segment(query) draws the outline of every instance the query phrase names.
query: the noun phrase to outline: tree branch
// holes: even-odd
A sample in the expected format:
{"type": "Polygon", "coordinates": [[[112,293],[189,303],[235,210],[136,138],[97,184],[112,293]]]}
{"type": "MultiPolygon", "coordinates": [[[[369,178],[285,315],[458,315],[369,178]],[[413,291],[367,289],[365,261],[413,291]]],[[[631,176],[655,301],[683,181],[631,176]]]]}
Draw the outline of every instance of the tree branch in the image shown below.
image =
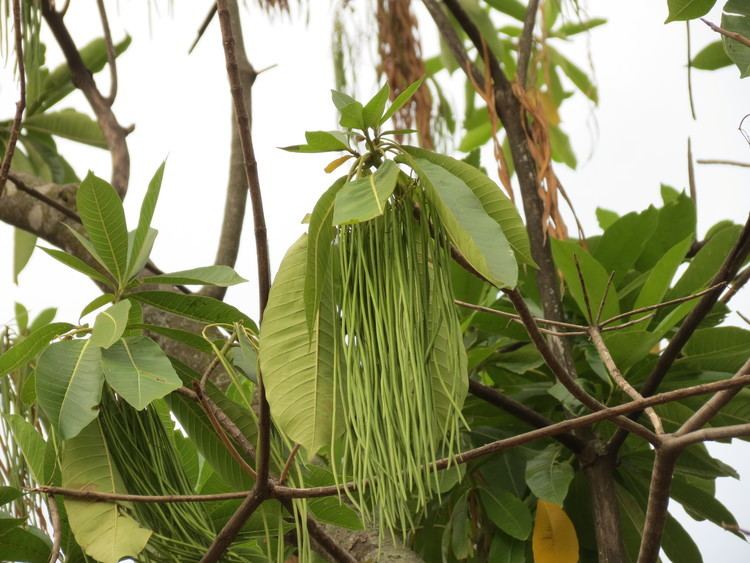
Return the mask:
{"type": "Polygon", "coordinates": [[[7,179],[21,127],[23,115],[26,105],[26,82],[24,61],[23,46],[20,0],[14,0],[12,5],[15,45],[15,50],[18,68],[20,92],[19,99],[16,105],[16,109],[4,155],[0,167],[0,198],[2,198],[6,181],[7,179]]]}
{"type": "Polygon", "coordinates": [[[95,114],[100,127],[105,138],[112,160],[112,168],[111,183],[121,197],[125,195],[128,186],[130,170],[130,157],[126,141],[126,137],[129,131],[121,126],[113,113],[108,101],[97,88],[91,72],[85,65],[77,48],[63,20],[63,16],[54,9],[49,0],[43,0],[41,4],[42,14],[60,47],[64,55],[71,72],[73,84],[81,90],[95,114]]]}
{"type": "Polygon", "coordinates": [[[518,69],[518,82],[525,90],[527,83],[527,74],[530,61],[533,44],[533,36],[539,4],[539,0],[530,0],[526,12],[522,34],[519,40],[518,69]]]}
{"type": "Polygon", "coordinates": [[[672,447],[662,447],[656,449],[654,466],[652,472],[647,508],[643,527],[642,538],[637,563],[655,563],[658,559],[664,527],[667,519],[671,485],[675,466],[680,450],[672,447]]]}
{"type": "Polygon", "coordinates": [[[60,555],[62,539],[62,528],[60,516],[55,497],[50,493],[47,498],[47,504],[51,520],[51,524],[53,531],[53,542],[48,561],[51,563],[56,563],[60,555]]]}
{"type": "Polygon", "coordinates": [[[224,553],[241,529],[246,521],[252,514],[263,502],[267,498],[265,488],[256,486],[260,482],[256,480],[256,485],[246,497],[215,538],[208,550],[201,559],[199,563],[213,563],[219,561],[224,553]]]}
{"type": "Polygon", "coordinates": [[[750,38],[747,37],[739,33],[726,30],[704,18],[700,19],[710,28],[714,31],[747,47],[750,47],[750,38]]]}
{"type": "Polygon", "coordinates": [[[109,106],[113,105],[117,94],[118,82],[116,63],[116,55],[106,11],[103,0],[97,0],[97,5],[103,30],[107,54],[107,62],[110,72],[110,93],[105,99],[109,106]]]}

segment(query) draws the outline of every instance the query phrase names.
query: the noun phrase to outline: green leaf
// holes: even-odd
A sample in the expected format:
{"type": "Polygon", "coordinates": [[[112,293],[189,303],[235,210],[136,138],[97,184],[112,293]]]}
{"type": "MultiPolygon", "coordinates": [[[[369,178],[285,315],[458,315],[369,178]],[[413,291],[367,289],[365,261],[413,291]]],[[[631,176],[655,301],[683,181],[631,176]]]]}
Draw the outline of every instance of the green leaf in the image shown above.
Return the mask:
{"type": "Polygon", "coordinates": [[[36,235],[15,227],[14,232],[13,271],[13,282],[17,284],[19,275],[28,263],[36,244],[37,239],[36,235]]]}
{"type": "Polygon", "coordinates": [[[486,0],[486,3],[493,8],[501,12],[514,18],[519,21],[523,22],[525,18],[527,9],[526,6],[517,0],[486,0]]]}
{"type": "Polygon", "coordinates": [[[692,243],[692,238],[686,238],[667,251],[663,256],[653,267],[649,273],[635,302],[634,308],[642,307],[656,304],[661,302],[669,287],[679,266],[682,262],[692,243]]]}
{"type": "Polygon", "coordinates": [[[553,126],[549,126],[549,136],[551,147],[553,160],[564,164],[573,170],[577,167],[577,160],[569,138],[559,127],[553,126]]]}
{"type": "Polygon", "coordinates": [[[519,541],[501,532],[497,532],[493,537],[489,553],[489,561],[496,563],[525,563],[527,562],[524,542],[519,541]]]}
{"type": "Polygon", "coordinates": [[[23,496],[21,491],[14,487],[8,486],[0,486],[0,506],[1,506],[21,498],[23,496]]]}
{"type": "Polygon", "coordinates": [[[2,354],[0,356],[0,375],[4,375],[20,367],[30,361],[46,347],[51,340],[64,333],[69,331],[75,327],[68,323],[53,323],[39,328],[17,342],[2,354]]]}
{"type": "MultiPolygon", "coordinates": [[[[724,5],[721,23],[721,27],[732,32],[738,33],[747,38],[750,37],[750,6],[743,0],[730,0],[724,5]]],[[[722,36],[722,40],[727,56],[736,64],[740,71],[741,77],[744,78],[750,75],[750,47],[742,44],[730,38],[722,36]]]]}
{"type": "Polygon", "coordinates": [[[565,23],[556,29],[551,35],[565,38],[591,30],[607,23],[607,20],[602,18],[593,18],[589,20],[565,23]]]}
{"type": "Polygon", "coordinates": [[[666,23],[674,21],[684,21],[698,18],[707,14],[715,4],[717,0],[667,0],[669,15],[665,22],[666,23]]]}
{"type": "Polygon", "coordinates": [[[385,160],[374,174],[346,183],[336,195],[332,221],[334,225],[352,224],[367,221],[383,214],[387,201],[395,189],[400,170],[398,166],[391,160],[385,160]]]}
{"type": "Polygon", "coordinates": [[[128,279],[135,278],[145,267],[149,259],[156,238],[159,230],[149,227],[142,246],[137,254],[131,254],[135,241],[136,231],[131,231],[128,235],[129,252],[128,265],[128,279]]]}
{"type": "Polygon", "coordinates": [[[696,217],[694,204],[690,198],[684,194],[679,194],[677,198],[664,205],[659,211],[658,225],[648,244],[644,248],[642,253],[637,262],[636,266],[639,271],[646,272],[662,258],[664,254],[678,243],[689,237],[694,240],[695,236],[696,217]]]}
{"type": "Polygon", "coordinates": [[[346,177],[341,177],[335,181],[321,197],[316,204],[310,217],[308,232],[307,255],[304,290],[305,310],[308,327],[312,331],[313,321],[317,313],[323,289],[324,280],[328,273],[330,265],[331,242],[334,236],[335,231],[332,225],[332,220],[336,197],[338,193],[346,183],[346,177]]]}
{"type": "Polygon", "coordinates": [[[254,321],[234,307],[214,298],[196,295],[187,295],[179,293],[166,291],[143,291],[130,294],[130,298],[169,312],[204,323],[227,323],[242,322],[246,327],[258,331],[254,321]]]}
{"type": "Polygon", "coordinates": [[[104,149],[107,149],[107,142],[97,122],[88,116],[73,109],[66,109],[61,111],[40,113],[30,116],[24,120],[24,127],[30,130],[62,137],[77,142],[104,149]]]}
{"type": "Polygon", "coordinates": [[[142,410],[153,401],[163,397],[181,386],[181,381],[167,357],[156,342],[149,338],[141,336],[121,339],[102,353],[102,367],[107,383],[124,399],[137,410],[142,410]]]}
{"type": "Polygon", "coordinates": [[[191,347],[204,353],[209,355],[213,354],[213,350],[207,341],[199,335],[188,331],[144,323],[132,324],[130,328],[143,330],[163,336],[191,347]]]}
{"type": "Polygon", "coordinates": [[[670,496],[679,502],[692,517],[697,520],[708,520],[719,526],[730,525],[737,525],[736,519],[732,514],[714,495],[707,492],[703,489],[694,485],[688,480],[680,476],[675,476],[672,482],[670,492],[670,496]]]}
{"type": "Polygon", "coordinates": [[[28,325],[28,311],[25,306],[20,303],[15,303],[14,305],[15,321],[18,328],[19,333],[23,334],[27,331],[28,325]]]}
{"type": "Polygon", "coordinates": [[[424,79],[421,78],[411,84],[396,97],[383,115],[380,121],[381,125],[389,119],[407,103],[421,86],[424,79]]]}
{"type": "Polygon", "coordinates": [[[658,224],[658,213],[655,208],[651,207],[642,213],[633,212],[622,216],[606,229],[594,251],[593,255],[607,271],[613,271],[617,273],[616,280],[621,280],[624,276],[634,265],[648,243],[658,224]]]}
{"type": "MultiPolygon", "coordinates": [[[[66,499],[65,504],[70,525],[77,542],[88,555],[104,563],[115,563],[126,557],[136,558],[145,546],[152,532],[142,527],[116,503],[90,502],[66,499]]],[[[97,421],[83,428],[77,437],[67,440],[64,446],[62,458],[62,484],[67,488],[106,493],[127,493],[126,488],[110,454],[102,431],[97,421]]]]}
{"type": "Polygon", "coordinates": [[[17,527],[0,534],[0,557],[4,561],[22,561],[28,563],[46,563],[49,561],[51,549],[51,542],[47,536],[40,530],[35,527],[30,526],[26,527],[17,527]]]}
{"type": "Polygon", "coordinates": [[[307,330],[304,293],[308,237],[304,234],[288,251],[274,280],[261,326],[259,363],[273,419],[278,428],[293,441],[304,447],[309,457],[330,444],[332,439],[335,401],[333,387],[335,363],[334,336],[334,310],[332,296],[332,279],[329,275],[322,290],[320,305],[312,323],[312,333],[307,330]]]}
{"type": "MultiPolygon", "coordinates": [[[[589,315],[586,307],[583,290],[576,266],[576,257],[580,267],[586,287],[592,313],[595,316],[604,295],[609,277],[608,273],[602,265],[576,242],[551,239],[553,256],[556,266],[561,270],[567,287],[583,315],[588,319],[589,315]]],[[[619,314],[619,301],[616,289],[610,286],[601,314],[601,319],[604,320],[619,314]]]]}
{"type": "Polygon", "coordinates": [[[735,373],[747,359],[750,348],[750,331],[735,327],[726,326],[706,329],[700,329],[695,332],[683,349],[684,357],[678,360],[679,365],[684,365],[701,370],[730,373],[735,373]]]}
{"type": "Polygon", "coordinates": [[[281,149],[292,152],[309,153],[336,152],[349,149],[346,135],[339,131],[309,131],[305,133],[307,144],[303,145],[294,145],[281,148],[281,149]]]}
{"type": "Polygon", "coordinates": [[[519,540],[526,540],[530,535],[532,528],[532,515],[524,502],[512,493],[496,488],[491,492],[485,489],[479,490],[479,496],[487,514],[492,522],[501,530],[512,537],[519,540]]]}
{"type": "Polygon", "coordinates": [[[463,181],[479,200],[486,213],[499,225],[512,248],[518,261],[536,267],[531,254],[531,249],[526,229],[515,205],[505,194],[502,189],[485,174],[471,164],[429,151],[415,147],[405,147],[406,151],[412,156],[429,161],[443,168],[463,181]]]}
{"type": "Polygon", "coordinates": [[[39,359],[36,372],[36,381],[38,402],[52,424],[59,432],[63,439],[73,438],[84,428],[97,418],[104,378],[101,369],[101,350],[88,340],[67,340],[51,344],[39,359]]]}
{"type": "Polygon", "coordinates": [[[691,63],[691,67],[702,70],[715,70],[732,65],[732,61],[727,54],[722,40],[718,40],[709,44],[696,54],[691,63]]]}
{"type": "Polygon", "coordinates": [[[446,536],[450,530],[450,545],[454,556],[459,560],[465,560],[473,555],[473,544],[471,536],[471,521],[467,504],[467,493],[464,493],[455,503],[452,510],[448,526],[446,530],[446,536]]]}
{"type": "Polygon", "coordinates": [[[44,252],[58,261],[98,282],[102,283],[108,287],[112,285],[112,280],[82,260],[70,254],[56,249],[40,247],[44,252]]]}
{"type": "Polygon", "coordinates": [[[130,301],[126,299],[113,305],[106,310],[98,314],[94,324],[91,339],[92,344],[107,349],[120,339],[126,327],[131,306],[130,301]]]}
{"type": "Polygon", "coordinates": [[[574,476],[572,465],[567,461],[559,459],[561,454],[560,447],[552,444],[540,452],[526,463],[526,482],[534,495],[538,498],[561,506],[566,498],[570,484],[574,476]]]}
{"type": "Polygon", "coordinates": [[[668,514],[664,530],[662,548],[667,556],[672,561],[683,563],[703,563],[703,559],[699,549],[691,536],[674,517],[668,514]]]}
{"type": "Polygon", "coordinates": [[[5,419],[12,432],[14,441],[20,449],[33,478],[38,484],[44,485],[49,484],[53,474],[53,469],[48,462],[46,455],[47,445],[38,430],[20,415],[16,414],[6,414],[5,419]]]}
{"type": "Polygon", "coordinates": [[[467,130],[459,145],[458,150],[462,152],[470,152],[482,146],[489,141],[492,136],[492,126],[491,121],[487,120],[472,128],[467,130]]]}
{"type": "Polygon", "coordinates": [[[157,169],[150,182],[141,205],[138,224],[134,232],[133,239],[128,249],[128,276],[132,277],[139,272],[138,263],[144,261],[141,255],[144,248],[151,246],[147,244],[147,240],[155,238],[155,230],[153,230],[154,234],[151,234],[152,229],[150,229],[153,218],[153,216],[160,192],[166,161],[164,161],[157,169]]]}
{"type": "Polygon", "coordinates": [[[84,307],[79,315],[79,319],[98,309],[107,304],[114,302],[115,296],[110,293],[106,293],[96,297],[91,301],[84,307]]]}
{"type": "Polygon", "coordinates": [[[620,216],[615,212],[604,208],[598,207],[596,210],[596,214],[597,220],[601,229],[604,230],[608,229],[611,225],[615,223],[620,216]]]}
{"type": "Polygon", "coordinates": [[[54,319],[57,313],[57,308],[51,307],[52,308],[47,308],[41,311],[31,323],[29,329],[31,331],[35,331],[43,326],[50,324],[54,319]]]}
{"type": "Polygon", "coordinates": [[[202,267],[181,271],[145,277],[142,281],[146,284],[168,284],[177,285],[181,284],[190,285],[205,285],[225,287],[246,282],[247,280],[238,275],[233,268],[223,265],[214,265],[212,266],[202,267]]]}
{"type": "Polygon", "coordinates": [[[128,238],[123,207],[120,199],[113,187],[105,181],[89,173],[80,185],[77,194],[77,207],[83,224],[97,254],[107,269],[120,284],[126,281],[127,273],[128,238]]]}
{"type": "Polygon", "coordinates": [[[598,104],[598,90],[586,73],[579,67],[556,50],[551,47],[547,46],[551,62],[557,66],[586,97],[596,104],[598,104]]]}
{"type": "Polygon", "coordinates": [[[383,122],[381,121],[390,93],[390,86],[386,83],[371,99],[364,107],[363,114],[364,122],[366,126],[375,129],[383,122]]]}
{"type": "Polygon", "coordinates": [[[354,128],[359,129],[365,129],[363,113],[364,108],[360,102],[345,94],[332,89],[332,99],[341,116],[340,121],[340,126],[350,129],[354,128]]]}

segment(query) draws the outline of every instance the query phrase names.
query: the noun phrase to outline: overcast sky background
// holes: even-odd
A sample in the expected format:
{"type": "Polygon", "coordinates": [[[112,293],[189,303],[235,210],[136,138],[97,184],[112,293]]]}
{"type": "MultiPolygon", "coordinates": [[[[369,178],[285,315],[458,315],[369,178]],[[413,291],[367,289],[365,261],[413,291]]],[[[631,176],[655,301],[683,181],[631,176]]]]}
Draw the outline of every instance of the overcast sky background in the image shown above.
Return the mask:
{"type": "MultiPolygon", "coordinates": [[[[691,120],[687,96],[685,23],[663,24],[667,12],[665,0],[635,0],[628,2],[587,2],[589,15],[608,18],[609,24],[592,32],[589,38],[561,49],[585,69],[590,57],[596,72],[601,102],[595,109],[580,94],[563,106],[563,127],[571,137],[580,162],[578,170],[557,169],[588,235],[598,232],[594,211],[599,205],[623,213],[660,202],[659,185],[663,182],[681,189],[687,187],[686,142],[691,135],[695,157],[750,161],[750,149],[736,128],[750,108],[750,80],[740,81],[735,67],[709,73],[695,70],[692,78],[698,121],[691,120]]],[[[172,12],[142,3],[109,1],[110,21],[116,40],[129,32],[134,43],[118,61],[119,89],[114,111],[123,125],[137,125],[128,139],[132,163],[130,188],[125,204],[129,224],[135,226],[141,199],[151,176],[163,159],[169,157],[154,224],[160,231],[152,258],[165,271],[211,264],[214,257],[223,209],[229,154],[230,104],[218,25],[214,21],[191,56],[186,53],[211,2],[176,3],[172,12]]],[[[264,197],[273,269],[277,267],[287,248],[304,230],[301,220],[333,179],[322,171],[330,156],[289,154],[276,148],[302,141],[305,130],[334,128],[336,123],[329,92],[334,82],[330,54],[331,2],[313,1],[311,13],[269,18],[252,5],[243,11],[243,27],[250,60],[257,69],[279,65],[260,75],[253,90],[254,140],[264,197]]],[[[50,306],[59,306],[59,318],[74,322],[82,306],[99,293],[95,285],[38,251],[20,277],[20,286],[12,285],[12,229],[0,223],[0,325],[12,320],[14,301],[22,302],[34,313],[50,306]]],[[[697,166],[699,236],[721,218],[743,223],[750,208],[750,169],[697,166]]],[[[737,442],[731,446],[712,446],[712,451],[740,471],[744,480],[718,480],[718,497],[734,512],[741,526],[750,527],[750,446],[737,442]]],[[[750,560],[750,545],[708,523],[694,522],[673,503],[674,511],[702,549],[706,562],[740,563],[750,560]]],[[[90,169],[106,179],[110,175],[109,153],[62,141],[58,145],[81,177],[90,169]]],[[[94,3],[73,2],[66,20],[79,47],[101,34],[94,3]]],[[[372,35],[375,22],[361,22],[363,65],[358,75],[362,98],[374,92],[372,35]]],[[[0,71],[0,116],[11,117],[18,89],[7,64],[0,71]]],[[[256,276],[250,212],[236,270],[252,281],[256,276]]],[[[254,282],[229,289],[226,300],[251,314],[258,312],[254,282]]],[[[694,53],[717,37],[700,23],[692,23],[694,53]]],[[[421,17],[426,56],[437,53],[437,39],[427,17],[421,17]]],[[[90,113],[82,96],[75,92],[57,108],[74,107],[90,113]]],[[[49,67],[63,60],[53,41],[47,39],[49,67]]],[[[750,315],[750,291],[734,300],[735,307],[750,315]]],[[[96,78],[106,92],[106,70],[96,78]]],[[[718,23],[721,14],[716,8],[709,18],[718,23]]],[[[457,90],[452,98],[459,102],[463,95],[457,90]]]]}

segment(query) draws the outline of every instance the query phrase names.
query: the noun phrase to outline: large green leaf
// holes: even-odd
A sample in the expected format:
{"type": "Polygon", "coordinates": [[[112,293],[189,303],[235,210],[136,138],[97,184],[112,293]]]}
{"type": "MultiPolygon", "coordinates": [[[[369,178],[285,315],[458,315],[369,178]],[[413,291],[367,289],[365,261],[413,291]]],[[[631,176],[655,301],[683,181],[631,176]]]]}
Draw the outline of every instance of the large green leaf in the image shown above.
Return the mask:
{"type": "MultiPolygon", "coordinates": [[[[732,32],[738,33],[746,38],[750,38],[750,6],[745,0],[730,0],[725,4],[722,16],[722,27],[732,32]]],[[[727,55],[738,66],[742,78],[746,77],[750,75],[750,47],[746,46],[735,40],[727,37],[722,37],[723,44],[727,55]]]]}
{"type": "Polygon", "coordinates": [[[27,563],[46,563],[49,561],[52,544],[48,537],[40,530],[35,527],[30,526],[26,527],[16,527],[6,531],[0,535],[0,560],[5,561],[21,561],[27,563]]]}
{"type": "Polygon", "coordinates": [[[46,253],[53,258],[71,268],[108,287],[112,285],[112,280],[105,275],[77,257],[60,250],[49,248],[39,247],[46,253]]]}
{"type": "Polygon", "coordinates": [[[21,229],[15,227],[14,232],[13,269],[13,279],[14,283],[18,284],[18,276],[25,267],[30,259],[36,244],[37,239],[36,235],[21,229]]]}
{"type": "Polygon", "coordinates": [[[305,311],[309,329],[312,330],[313,322],[318,310],[323,289],[324,280],[328,274],[330,266],[331,242],[335,233],[332,222],[336,197],[338,193],[346,183],[346,177],[341,177],[335,181],[319,199],[311,214],[308,231],[307,255],[304,290],[305,311]]]}
{"type": "Polygon", "coordinates": [[[58,112],[46,112],[33,115],[24,120],[24,127],[31,130],[54,135],[85,144],[106,149],[107,143],[97,122],[88,116],[73,109],[66,109],[58,112]]]}
{"type": "Polygon", "coordinates": [[[207,285],[225,287],[246,282],[247,280],[238,275],[233,268],[223,265],[214,265],[210,266],[151,276],[143,277],[143,283],[152,284],[169,284],[176,285],[180,284],[191,285],[207,285]]]}
{"type": "Polygon", "coordinates": [[[47,445],[39,431],[19,414],[6,414],[5,419],[12,432],[15,443],[19,446],[33,478],[38,483],[44,485],[49,483],[53,473],[53,468],[46,457],[47,445]]]}
{"type": "Polygon", "coordinates": [[[524,543],[512,538],[501,532],[497,532],[493,537],[489,553],[489,561],[496,563],[527,563],[527,561],[524,543]]]}
{"type": "Polygon", "coordinates": [[[495,488],[492,492],[486,489],[479,491],[481,501],[490,520],[501,530],[512,537],[519,540],[526,540],[530,535],[532,528],[532,516],[526,504],[514,494],[504,490],[495,488]]]}
{"type": "Polygon", "coordinates": [[[122,203],[114,188],[107,182],[89,173],[80,185],[77,195],[77,208],[84,226],[97,255],[108,270],[118,282],[122,283],[126,280],[127,272],[128,237],[122,203]]]}
{"type": "MultiPolygon", "coordinates": [[[[556,266],[562,273],[571,295],[585,317],[589,317],[585,300],[585,296],[576,265],[576,261],[580,267],[593,316],[595,315],[605,293],[609,276],[604,267],[575,241],[566,241],[551,239],[552,251],[556,266]]],[[[619,313],[619,301],[615,287],[610,287],[602,308],[601,319],[605,320],[619,313]]]]}
{"type": "Polygon", "coordinates": [[[410,159],[408,163],[413,167],[426,189],[427,195],[432,205],[436,210],[443,228],[458,251],[477,272],[490,282],[499,287],[515,287],[518,275],[518,265],[508,241],[499,224],[488,215],[481,202],[463,180],[442,167],[422,158],[410,159]]]}
{"type": "Polygon", "coordinates": [[[118,341],[123,334],[127,325],[131,304],[132,303],[126,299],[113,305],[106,310],[98,314],[94,323],[91,339],[93,344],[102,348],[108,348],[118,341]]]}
{"type": "Polygon", "coordinates": [[[726,326],[699,330],[695,332],[684,348],[684,357],[679,360],[679,364],[683,364],[701,370],[731,373],[735,373],[747,359],[750,352],[750,331],[735,327],[726,326]]]}
{"type": "Polygon", "coordinates": [[[101,368],[101,350],[89,340],[67,340],[51,344],[39,359],[36,372],[36,383],[38,402],[53,425],[59,432],[63,439],[73,438],[84,428],[97,418],[104,378],[101,368]]]}
{"type": "Polygon", "coordinates": [[[422,85],[424,79],[420,78],[411,84],[406,88],[396,97],[380,119],[380,124],[383,124],[405,105],[422,85]]]}
{"type": "Polygon", "coordinates": [[[214,298],[197,295],[189,295],[166,291],[143,291],[128,295],[130,298],[169,312],[204,323],[228,323],[241,322],[250,329],[257,330],[255,323],[246,315],[234,307],[214,298]]]}
{"type": "Polygon", "coordinates": [[[436,153],[415,147],[405,147],[408,153],[417,158],[427,160],[443,168],[463,181],[479,200],[486,213],[499,224],[504,234],[514,251],[519,262],[535,266],[531,253],[530,244],[525,226],[514,204],[505,194],[502,189],[485,174],[471,164],[436,153]]]}
{"type": "Polygon", "coordinates": [[[560,447],[556,445],[550,445],[527,462],[526,469],[526,482],[534,495],[538,498],[561,506],[566,498],[570,484],[574,476],[573,468],[568,461],[560,459],[560,447]]]}
{"type": "Polygon", "coordinates": [[[646,272],[661,259],[664,253],[686,238],[695,239],[696,219],[695,206],[692,200],[684,194],[678,194],[676,198],[669,201],[660,209],[657,227],[648,243],[644,248],[636,264],[638,271],[646,272]]]}
{"type": "Polygon", "coordinates": [[[166,395],[181,386],[181,381],[167,357],[156,342],[147,337],[139,336],[120,340],[102,353],[102,366],[107,383],[124,399],[136,409],[141,410],[153,401],[166,395]]]}
{"type": "MultiPolygon", "coordinates": [[[[65,499],[65,505],[70,525],[77,542],[88,555],[104,563],[116,563],[124,557],[136,558],[145,546],[152,532],[142,527],[133,519],[127,515],[119,504],[65,499]]],[[[108,449],[99,422],[93,422],[81,431],[79,435],[64,444],[62,460],[62,481],[63,487],[104,493],[127,493],[125,487],[108,449]]]]}
{"type": "Polygon", "coordinates": [[[692,243],[691,238],[686,238],[668,250],[658,262],[653,267],[650,271],[635,302],[634,307],[635,308],[657,304],[661,301],[666,293],[679,266],[682,262],[692,243]]]}
{"type": "Polygon", "coordinates": [[[695,19],[705,15],[709,12],[716,2],[716,0],[668,0],[669,15],[665,23],[695,19]]]}
{"type": "Polygon", "coordinates": [[[617,274],[615,280],[621,279],[634,265],[656,229],[658,221],[658,213],[655,208],[651,207],[642,213],[629,213],[621,217],[606,229],[595,249],[593,255],[607,271],[613,271],[617,274]]]}
{"type": "Polygon", "coordinates": [[[670,496],[679,502],[691,516],[697,520],[708,520],[719,526],[730,525],[737,525],[734,515],[713,495],[702,488],[695,485],[684,477],[676,476],[673,480],[670,492],[670,496]]]}
{"type": "Polygon", "coordinates": [[[56,337],[75,328],[70,323],[52,323],[43,326],[36,330],[17,342],[0,356],[0,376],[4,375],[20,367],[31,360],[38,354],[56,337]]]}
{"type": "Polygon", "coordinates": [[[332,221],[334,225],[352,224],[370,220],[383,214],[388,199],[395,189],[399,173],[399,168],[392,160],[386,160],[374,174],[346,183],[336,195],[332,221]]]}
{"type": "Polygon", "coordinates": [[[702,49],[696,54],[691,62],[691,67],[702,70],[716,70],[731,65],[732,61],[727,54],[722,39],[711,43],[702,49]]]}
{"type": "Polygon", "coordinates": [[[524,21],[527,9],[525,5],[517,0],[486,0],[487,4],[493,8],[522,22],[524,21]]]}
{"type": "Polygon", "coordinates": [[[259,361],[268,400],[275,423],[290,439],[304,447],[310,457],[331,443],[334,417],[334,380],[335,360],[332,292],[330,275],[322,291],[320,305],[312,323],[312,332],[308,331],[305,310],[304,292],[308,237],[304,234],[288,251],[274,280],[261,326],[259,361]]]}
{"type": "Polygon", "coordinates": [[[145,262],[142,256],[142,252],[145,247],[149,247],[148,241],[151,239],[151,246],[155,237],[155,230],[150,228],[159,194],[163,177],[166,162],[162,162],[152,178],[150,182],[143,200],[141,206],[138,224],[133,234],[132,242],[128,246],[128,276],[131,277],[138,273],[140,262],[145,262]]]}

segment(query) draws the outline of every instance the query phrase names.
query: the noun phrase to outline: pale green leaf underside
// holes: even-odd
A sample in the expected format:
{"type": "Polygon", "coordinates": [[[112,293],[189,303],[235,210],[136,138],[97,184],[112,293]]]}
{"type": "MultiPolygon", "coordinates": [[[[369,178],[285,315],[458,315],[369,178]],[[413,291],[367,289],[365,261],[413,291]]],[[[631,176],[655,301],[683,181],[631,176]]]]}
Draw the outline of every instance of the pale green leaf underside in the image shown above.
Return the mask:
{"type": "Polygon", "coordinates": [[[515,287],[518,275],[518,265],[510,246],[499,224],[488,215],[480,201],[462,179],[442,167],[422,158],[417,158],[410,162],[425,186],[430,201],[437,211],[443,228],[458,251],[477,272],[490,282],[499,287],[515,287]]]}
{"type": "Polygon", "coordinates": [[[115,304],[98,314],[95,320],[91,338],[92,344],[106,349],[119,340],[126,328],[131,305],[130,301],[126,299],[115,304]]]}
{"type": "Polygon", "coordinates": [[[51,344],[39,359],[36,372],[37,401],[64,440],[72,438],[97,418],[99,405],[104,378],[101,369],[101,350],[88,340],[68,340],[51,344]]]}
{"type": "Polygon", "coordinates": [[[354,224],[372,219],[383,214],[388,199],[395,189],[399,171],[398,166],[392,161],[386,160],[375,174],[346,183],[336,195],[332,221],[334,225],[354,224]]]}
{"type": "Polygon", "coordinates": [[[304,234],[287,252],[274,281],[261,327],[259,360],[268,400],[275,423],[290,439],[304,447],[310,456],[331,443],[334,408],[334,389],[333,385],[335,354],[334,350],[332,297],[329,287],[324,288],[319,308],[313,320],[312,332],[308,331],[305,312],[304,290],[308,237],[304,234]]]}
{"type": "Polygon", "coordinates": [[[136,409],[141,410],[153,401],[166,395],[181,386],[181,381],[167,357],[156,342],[146,337],[131,337],[119,341],[102,353],[102,366],[107,383],[124,399],[136,409]]]}
{"type": "MultiPolygon", "coordinates": [[[[114,503],[96,503],[66,499],[65,504],[68,520],[76,540],[86,554],[104,563],[116,563],[124,557],[137,557],[144,547],[151,535],[151,531],[142,527],[134,520],[123,513],[121,507],[114,503]]],[[[127,492],[110,455],[98,422],[94,422],[81,431],[77,437],[66,441],[64,445],[62,465],[62,485],[67,488],[108,493],[123,493],[127,492]]]]}
{"type": "Polygon", "coordinates": [[[570,484],[574,476],[573,468],[568,462],[560,458],[560,448],[552,444],[540,452],[527,462],[525,476],[527,484],[534,495],[538,498],[561,506],[567,495],[570,484]]]}
{"type": "Polygon", "coordinates": [[[162,274],[153,276],[149,276],[143,279],[143,283],[165,284],[206,285],[226,287],[246,282],[247,280],[238,275],[232,267],[221,265],[212,265],[214,266],[201,267],[175,272],[162,274]]]}
{"type": "MultiPolygon", "coordinates": [[[[745,37],[750,37],[750,7],[746,0],[729,0],[724,7],[722,16],[721,25],[724,29],[743,35],[745,37]]],[[[722,37],[724,47],[729,58],[736,64],[740,71],[742,79],[750,75],[750,48],[731,38],[722,37]]]]}

